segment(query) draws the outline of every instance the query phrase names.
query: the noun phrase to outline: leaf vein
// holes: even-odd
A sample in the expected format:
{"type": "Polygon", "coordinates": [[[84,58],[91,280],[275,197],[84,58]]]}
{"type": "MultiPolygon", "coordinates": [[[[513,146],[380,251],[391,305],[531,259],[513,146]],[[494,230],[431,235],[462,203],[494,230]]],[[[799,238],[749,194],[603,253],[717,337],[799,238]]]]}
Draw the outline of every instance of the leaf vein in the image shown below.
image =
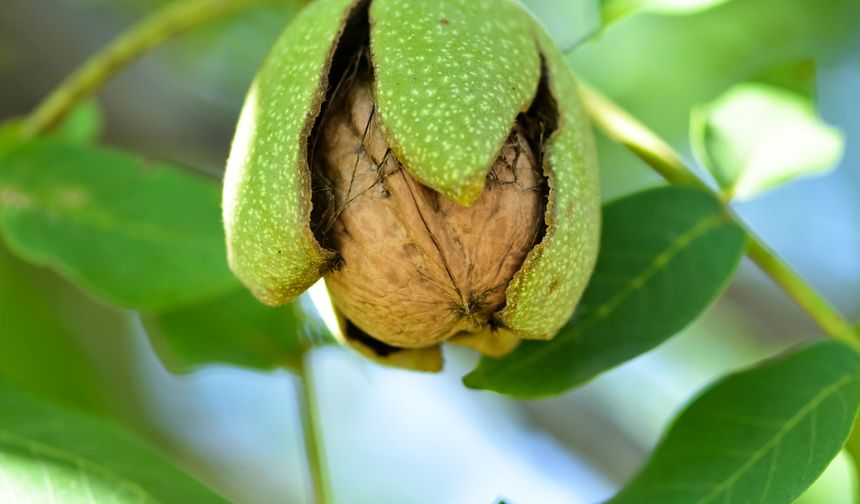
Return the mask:
{"type": "Polygon", "coordinates": [[[737,482],[751,467],[757,463],[772,449],[780,444],[787,433],[793,429],[800,421],[823,401],[833,396],[841,397],[841,389],[857,379],[857,372],[853,372],[845,374],[829,386],[821,390],[814,399],[804,406],[794,415],[786,421],[782,428],[778,430],[772,439],[759,449],[755,451],[747,462],[736,469],[731,475],[705,495],[696,501],[696,504],[703,504],[709,501],[737,482]]]}
{"type": "Polygon", "coordinates": [[[159,501],[150,494],[139,484],[113,471],[107,467],[98,463],[62,449],[42,444],[26,438],[12,432],[0,429],[0,442],[21,449],[25,449],[38,456],[64,463],[69,463],[78,466],[79,470],[94,473],[116,482],[141,498],[141,502],[148,502],[158,504],[159,501]]]}

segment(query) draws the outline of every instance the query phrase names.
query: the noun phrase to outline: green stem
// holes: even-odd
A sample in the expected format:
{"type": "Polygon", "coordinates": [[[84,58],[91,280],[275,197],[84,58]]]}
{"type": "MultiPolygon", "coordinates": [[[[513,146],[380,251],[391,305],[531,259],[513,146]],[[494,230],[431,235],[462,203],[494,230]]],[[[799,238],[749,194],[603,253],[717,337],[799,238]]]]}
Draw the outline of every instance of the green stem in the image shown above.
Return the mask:
{"type": "Polygon", "coordinates": [[[582,100],[592,120],[612,139],[628,148],[666,180],[674,184],[693,186],[706,189],[706,185],[691,172],[687,168],[683,160],[666,142],[607,97],[580,80],[579,89],[582,100]]]}
{"type": "MultiPolygon", "coordinates": [[[[580,93],[585,106],[594,122],[612,139],[628,148],[670,183],[698,187],[718,195],[691,171],[677,153],[663,140],[639,121],[608,98],[581,81],[580,93]]],[[[746,229],[748,240],[746,255],[789,296],[828,336],[846,343],[860,351],[860,334],[834,308],[794,271],[789,267],[750,230],[746,229]]],[[[747,228],[728,208],[726,200],[720,198],[728,214],[742,227],[747,228]]]]}
{"type": "Polygon", "coordinates": [[[325,463],[322,448],[320,443],[318,411],[315,400],[310,352],[307,350],[297,378],[298,382],[297,391],[298,407],[301,420],[306,461],[310,482],[309,489],[311,493],[309,501],[316,504],[326,504],[328,500],[328,488],[325,478],[325,463]]]}
{"type": "Polygon", "coordinates": [[[49,131],[55,127],[80,103],[142,55],[172,38],[207,22],[251,5],[269,2],[274,0],[187,0],[180,2],[171,2],[125,32],[90,58],[50,93],[22,123],[20,132],[24,139],[30,138],[49,131]]]}
{"type": "Polygon", "coordinates": [[[747,256],[773,279],[803,310],[807,312],[828,335],[851,345],[860,350],[860,342],[858,342],[858,335],[853,328],[837,311],[794,271],[778,258],[775,253],[758,239],[749,239],[747,251],[747,256]]]}

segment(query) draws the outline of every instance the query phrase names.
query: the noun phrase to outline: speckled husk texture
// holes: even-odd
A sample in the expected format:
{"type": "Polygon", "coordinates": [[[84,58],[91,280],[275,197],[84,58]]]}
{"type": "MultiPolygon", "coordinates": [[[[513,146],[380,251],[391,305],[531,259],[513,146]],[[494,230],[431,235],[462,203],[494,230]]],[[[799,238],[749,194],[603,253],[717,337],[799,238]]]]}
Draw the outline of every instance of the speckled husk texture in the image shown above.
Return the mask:
{"type": "Polygon", "coordinates": [[[320,247],[310,228],[311,202],[311,186],[307,155],[308,138],[326,95],[329,68],[336,44],[356,0],[321,0],[312,3],[302,11],[277,40],[251,86],[240,116],[226,167],[223,197],[223,210],[229,265],[238,278],[264,303],[274,306],[289,302],[317,281],[328,268],[335,254],[320,247]]]}
{"type": "Polygon", "coordinates": [[[473,203],[482,191],[488,170],[509,134],[518,114],[527,111],[535,95],[540,77],[541,66],[540,57],[531,36],[531,19],[510,1],[463,0],[451,1],[374,0],[370,7],[372,57],[376,78],[376,93],[383,125],[397,155],[414,177],[430,187],[465,205],[473,203]]]}
{"type": "Polygon", "coordinates": [[[600,218],[596,159],[592,134],[568,66],[548,35],[514,0],[315,0],[284,30],[255,79],[241,115],[225,176],[224,217],[231,268],[262,302],[273,305],[289,302],[325,274],[334,300],[349,326],[362,334],[352,340],[359,349],[393,364],[430,370],[440,367],[439,342],[458,342],[491,354],[505,353],[521,338],[550,339],[571,316],[590,276],[597,254],[600,218]],[[331,76],[339,57],[350,52],[364,55],[370,68],[363,80],[331,76]],[[319,186],[309,162],[309,145],[324,149],[329,202],[320,207],[319,186]],[[334,88],[345,81],[353,103],[336,112],[334,88]],[[358,183],[380,198],[343,205],[358,183]],[[518,178],[513,190],[499,191],[493,180],[509,176],[518,178]],[[365,30],[364,47],[350,47],[352,30],[365,30]],[[410,212],[426,230],[425,236],[414,232],[413,220],[401,218],[410,212]],[[362,247],[351,249],[346,245],[349,235],[361,234],[362,247]],[[362,294],[354,283],[374,283],[373,296],[362,294]],[[371,141],[358,126],[363,120],[373,128],[371,141]],[[352,189],[336,184],[348,171],[352,189]],[[381,311],[372,317],[364,316],[368,305],[381,311]],[[352,177],[357,154],[363,171],[352,177]],[[328,216],[329,223],[311,222],[313,216],[328,216]],[[540,191],[526,191],[531,176],[540,191]],[[341,113],[340,127],[327,118],[341,113]],[[408,285],[408,296],[397,290],[408,285]]]}

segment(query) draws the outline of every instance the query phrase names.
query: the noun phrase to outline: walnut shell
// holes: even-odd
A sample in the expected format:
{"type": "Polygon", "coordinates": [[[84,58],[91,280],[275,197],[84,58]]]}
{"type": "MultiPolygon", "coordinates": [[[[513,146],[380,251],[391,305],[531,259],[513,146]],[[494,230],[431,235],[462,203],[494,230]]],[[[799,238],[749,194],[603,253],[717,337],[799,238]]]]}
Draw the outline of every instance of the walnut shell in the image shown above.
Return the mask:
{"type": "MultiPolygon", "coordinates": [[[[505,291],[531,249],[540,239],[544,216],[545,182],[524,132],[515,127],[489,173],[481,196],[471,207],[462,206],[422,184],[405,171],[382,134],[370,83],[355,82],[341,101],[330,106],[321,124],[314,157],[316,204],[325,206],[317,223],[323,245],[338,252],[342,261],[340,267],[324,276],[334,304],[355,326],[377,340],[394,347],[416,349],[435,345],[451,338],[482,348],[482,343],[473,341],[475,334],[485,334],[497,324],[493,316],[505,306],[505,291]]],[[[512,349],[510,342],[488,352],[497,354],[512,349]]]]}

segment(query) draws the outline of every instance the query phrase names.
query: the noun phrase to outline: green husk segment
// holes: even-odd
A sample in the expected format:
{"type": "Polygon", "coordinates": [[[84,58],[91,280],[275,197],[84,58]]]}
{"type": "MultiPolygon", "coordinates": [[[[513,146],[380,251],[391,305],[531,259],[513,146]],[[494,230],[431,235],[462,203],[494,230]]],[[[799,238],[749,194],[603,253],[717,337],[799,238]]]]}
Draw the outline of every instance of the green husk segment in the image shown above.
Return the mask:
{"type": "Polygon", "coordinates": [[[558,105],[558,127],[547,143],[544,170],[548,178],[550,190],[546,213],[547,230],[543,239],[528,255],[522,267],[509,285],[506,294],[507,306],[499,315],[501,322],[527,339],[547,339],[553,337],[572,315],[593,271],[598,252],[600,223],[600,204],[597,159],[593,136],[587,116],[579,100],[575,80],[563,56],[544,30],[535,23],[534,32],[545,60],[549,88],[558,105]]]}
{"type": "Polygon", "coordinates": [[[533,36],[529,16],[509,0],[374,0],[370,8],[372,57],[376,76],[376,95],[384,132],[396,155],[410,173],[428,186],[462,204],[471,204],[481,194],[490,165],[495,160],[519,113],[527,110],[535,95],[540,76],[540,58],[533,36]]]}
{"type": "Polygon", "coordinates": [[[332,260],[333,254],[318,245],[310,228],[311,189],[307,155],[308,137],[324,100],[332,55],[350,12],[358,0],[316,0],[303,10],[289,25],[277,40],[252,85],[242,111],[227,166],[223,199],[223,214],[226,230],[229,262],[232,270],[260,300],[269,305],[277,305],[290,301],[314,283],[332,260]]]}

